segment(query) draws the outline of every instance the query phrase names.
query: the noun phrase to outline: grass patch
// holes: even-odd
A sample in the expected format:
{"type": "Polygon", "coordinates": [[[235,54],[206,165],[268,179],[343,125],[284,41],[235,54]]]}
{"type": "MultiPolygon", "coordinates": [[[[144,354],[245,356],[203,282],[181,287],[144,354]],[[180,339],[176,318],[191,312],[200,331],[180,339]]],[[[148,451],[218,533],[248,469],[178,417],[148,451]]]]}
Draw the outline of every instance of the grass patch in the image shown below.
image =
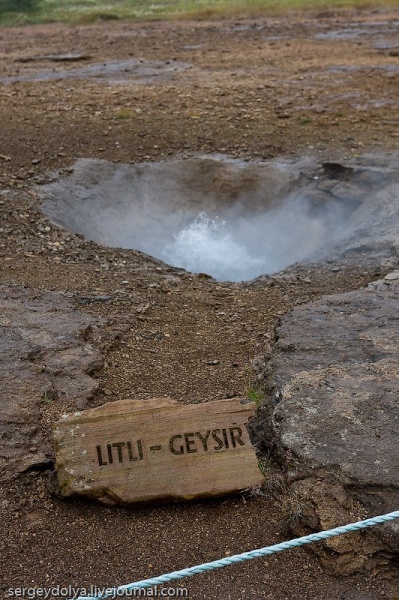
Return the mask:
{"type": "Polygon", "coordinates": [[[267,458],[262,458],[258,463],[258,467],[261,472],[265,478],[266,479],[269,477],[272,471],[272,466],[270,457],[265,457],[267,458]]]}
{"type": "Polygon", "coordinates": [[[120,108],[116,111],[115,115],[117,119],[122,120],[127,120],[132,119],[135,115],[135,114],[131,109],[127,108],[120,108]]]}
{"type": "Polygon", "coordinates": [[[266,395],[265,382],[256,380],[254,371],[249,364],[244,367],[242,373],[245,383],[245,397],[249,400],[255,403],[256,407],[258,407],[265,401],[266,395]]]}
{"type": "Polygon", "coordinates": [[[303,125],[309,124],[313,121],[309,118],[307,117],[303,117],[299,119],[300,124],[303,125]]]}
{"type": "Polygon", "coordinates": [[[57,395],[54,389],[45,390],[42,396],[42,401],[46,404],[51,404],[57,399],[57,395]]]}
{"type": "Polygon", "coordinates": [[[157,0],[153,2],[146,0],[0,0],[0,24],[9,25],[27,23],[64,22],[84,24],[97,21],[121,19],[126,20],[143,20],[185,18],[193,18],[197,19],[239,16],[275,15],[290,11],[299,11],[305,9],[368,8],[381,6],[388,7],[399,7],[399,0],[157,0]]]}
{"type": "Polygon", "coordinates": [[[262,404],[265,399],[265,388],[264,384],[258,383],[257,383],[250,385],[247,391],[247,398],[255,403],[256,406],[258,407],[262,404]]]}

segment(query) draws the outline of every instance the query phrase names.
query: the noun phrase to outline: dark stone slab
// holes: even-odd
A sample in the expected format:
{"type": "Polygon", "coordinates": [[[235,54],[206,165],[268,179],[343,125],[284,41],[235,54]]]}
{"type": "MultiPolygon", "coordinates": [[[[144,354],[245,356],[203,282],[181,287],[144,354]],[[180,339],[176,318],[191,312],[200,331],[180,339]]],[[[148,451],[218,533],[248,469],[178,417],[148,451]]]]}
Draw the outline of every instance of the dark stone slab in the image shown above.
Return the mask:
{"type": "Polygon", "coordinates": [[[42,412],[47,403],[64,406],[84,406],[88,398],[97,390],[98,383],[88,374],[101,366],[102,358],[98,350],[85,340],[85,332],[101,320],[79,313],[73,300],[62,293],[50,292],[43,293],[14,286],[1,286],[0,292],[0,480],[7,479],[27,469],[44,467],[54,459],[51,446],[45,442],[41,425],[42,412]]]}
{"type": "MultiPolygon", "coordinates": [[[[278,338],[270,364],[273,395],[263,410],[265,415],[272,413],[272,424],[267,427],[269,441],[274,439],[287,470],[288,482],[288,498],[294,501],[296,515],[292,521],[295,532],[301,534],[310,530],[325,529],[398,509],[399,505],[399,283],[395,274],[356,292],[324,297],[316,302],[299,307],[286,316],[278,330],[278,338]]],[[[321,553],[325,564],[335,571],[346,574],[360,570],[384,569],[399,557],[399,522],[394,521],[367,533],[335,538],[325,544],[321,553]]]]}

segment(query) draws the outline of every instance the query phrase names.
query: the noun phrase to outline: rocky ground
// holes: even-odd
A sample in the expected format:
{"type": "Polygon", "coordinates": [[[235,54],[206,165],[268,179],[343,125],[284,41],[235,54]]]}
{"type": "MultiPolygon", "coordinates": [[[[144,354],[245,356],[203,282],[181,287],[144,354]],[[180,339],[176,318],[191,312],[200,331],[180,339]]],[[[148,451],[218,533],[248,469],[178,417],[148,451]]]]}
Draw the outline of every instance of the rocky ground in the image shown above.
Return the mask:
{"type": "MultiPolygon", "coordinates": [[[[266,352],[280,318],[295,306],[331,294],[356,290],[392,270],[393,262],[364,262],[360,267],[343,261],[339,270],[328,265],[313,265],[254,284],[230,284],[176,270],[138,252],[105,248],[54,227],[41,212],[37,185],[51,180],[55,172],[67,174],[77,157],[93,157],[128,163],[215,152],[251,159],[281,156],[312,156],[317,160],[341,160],[364,154],[398,151],[397,83],[398,61],[397,14],[381,11],[308,13],[290,18],[200,22],[148,23],[102,23],[86,27],[56,25],[0,30],[0,175],[2,323],[25,335],[25,348],[9,337],[3,353],[17,346],[27,359],[27,368],[18,379],[16,362],[5,363],[3,394],[11,395],[23,381],[27,403],[21,409],[27,420],[13,423],[13,436],[19,436],[14,468],[8,470],[9,456],[2,456],[4,467],[0,492],[2,597],[9,597],[9,588],[63,585],[85,586],[121,584],[284,540],[290,536],[290,518],[283,501],[267,491],[263,496],[132,510],[104,507],[80,501],[63,501],[51,494],[48,482],[52,458],[50,426],[63,412],[124,398],[169,396],[188,403],[247,394],[252,382],[251,359],[266,352]],[[65,372],[56,369],[58,357],[68,349],[56,335],[75,337],[80,331],[81,347],[72,351],[74,358],[93,352],[85,367],[95,382],[77,391],[72,385],[76,360],[64,361],[65,372]],[[39,332],[48,348],[43,355],[30,354],[39,332]],[[27,318],[23,302],[36,317],[27,318]],[[31,415],[35,416],[36,430],[32,429],[31,415]]],[[[384,576],[377,570],[348,577],[327,574],[309,550],[296,550],[178,582],[189,589],[191,599],[236,600],[240,598],[381,600],[398,598],[399,580],[393,571],[384,576]]]]}

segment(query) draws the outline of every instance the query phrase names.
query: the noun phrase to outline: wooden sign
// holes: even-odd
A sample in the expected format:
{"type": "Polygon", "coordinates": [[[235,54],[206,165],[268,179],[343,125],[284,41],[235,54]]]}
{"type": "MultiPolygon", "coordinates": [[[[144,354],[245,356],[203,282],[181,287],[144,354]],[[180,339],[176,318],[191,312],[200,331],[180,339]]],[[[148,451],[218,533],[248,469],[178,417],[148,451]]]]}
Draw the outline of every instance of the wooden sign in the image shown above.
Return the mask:
{"type": "Polygon", "coordinates": [[[258,462],[245,425],[254,413],[254,404],[236,398],[193,405],[184,405],[169,398],[155,398],[150,400],[124,400],[106,404],[101,407],[63,416],[54,429],[53,436],[56,452],[56,465],[61,493],[65,496],[84,495],[109,504],[124,504],[187,499],[228,494],[261,485],[265,481],[258,467],[258,462]]]}

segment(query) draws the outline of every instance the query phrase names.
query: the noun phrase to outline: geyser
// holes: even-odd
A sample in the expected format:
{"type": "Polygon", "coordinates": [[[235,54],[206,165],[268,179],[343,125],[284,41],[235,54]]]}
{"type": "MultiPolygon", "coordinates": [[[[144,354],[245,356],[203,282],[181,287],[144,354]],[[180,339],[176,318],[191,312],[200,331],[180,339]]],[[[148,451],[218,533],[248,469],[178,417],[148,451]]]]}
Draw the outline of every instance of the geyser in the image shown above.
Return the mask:
{"type": "Polygon", "coordinates": [[[119,164],[90,159],[81,159],[75,165],[71,175],[40,188],[44,197],[43,210],[54,223],[103,245],[139,250],[174,266],[198,273],[206,273],[219,280],[228,281],[251,280],[262,274],[273,273],[294,263],[327,256],[336,243],[347,243],[360,224],[364,226],[364,217],[359,207],[368,200],[383,180],[390,181],[383,169],[344,166],[334,163],[326,163],[322,166],[306,161],[247,162],[220,156],[212,156],[133,165],[119,164]]]}
{"type": "Polygon", "coordinates": [[[174,235],[174,239],[165,246],[161,253],[161,258],[171,265],[181,267],[189,271],[200,272],[208,272],[215,278],[221,280],[240,280],[252,278],[267,270],[266,265],[267,255],[272,253],[271,247],[263,260],[259,255],[260,249],[255,254],[251,254],[243,240],[239,236],[235,236],[231,225],[217,217],[212,219],[203,211],[188,225],[178,233],[174,235]]]}

